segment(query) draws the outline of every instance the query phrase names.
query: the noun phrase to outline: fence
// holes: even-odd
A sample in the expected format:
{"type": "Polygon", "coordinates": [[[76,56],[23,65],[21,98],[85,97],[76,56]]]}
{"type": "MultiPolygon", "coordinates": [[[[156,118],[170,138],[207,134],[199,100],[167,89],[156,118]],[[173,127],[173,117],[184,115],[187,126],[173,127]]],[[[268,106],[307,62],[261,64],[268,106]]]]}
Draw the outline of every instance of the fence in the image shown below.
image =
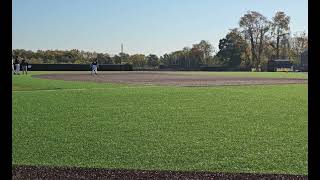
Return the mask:
{"type": "MultiPolygon", "coordinates": [[[[32,66],[27,70],[31,71],[90,71],[91,69],[90,64],[28,64],[32,66]]],[[[100,64],[98,68],[99,71],[132,71],[132,65],[126,64],[100,64]]]]}

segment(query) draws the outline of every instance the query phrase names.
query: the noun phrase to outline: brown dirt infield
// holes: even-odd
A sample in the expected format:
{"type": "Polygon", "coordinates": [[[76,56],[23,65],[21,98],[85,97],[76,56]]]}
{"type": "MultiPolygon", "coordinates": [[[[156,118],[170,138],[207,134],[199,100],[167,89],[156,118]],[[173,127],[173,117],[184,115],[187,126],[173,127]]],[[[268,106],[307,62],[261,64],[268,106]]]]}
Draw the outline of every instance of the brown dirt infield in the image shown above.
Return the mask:
{"type": "Polygon", "coordinates": [[[156,171],[134,170],[112,169],[85,168],[61,167],[22,166],[21,166],[14,166],[12,172],[12,180],[29,179],[69,179],[73,180],[78,179],[123,179],[121,180],[130,179],[137,179],[141,180],[148,179],[171,179],[175,180],[179,179],[198,180],[217,180],[223,180],[227,179],[234,180],[250,180],[252,179],[269,180],[273,179],[278,180],[304,180],[308,179],[308,176],[298,175],[272,174],[260,174],[238,173],[223,173],[201,172],[194,172],[172,171],[156,171]]]}
{"type": "Polygon", "coordinates": [[[34,75],[34,77],[49,79],[63,80],[70,81],[87,81],[101,83],[110,83],[133,84],[157,85],[190,86],[210,86],[233,85],[254,85],[277,84],[294,84],[307,83],[308,81],[307,79],[285,78],[272,78],[250,77],[241,77],[219,76],[206,75],[184,74],[179,74],[160,72],[101,72],[97,75],[90,75],[90,73],[77,73],[55,74],[50,74],[34,75]]]}

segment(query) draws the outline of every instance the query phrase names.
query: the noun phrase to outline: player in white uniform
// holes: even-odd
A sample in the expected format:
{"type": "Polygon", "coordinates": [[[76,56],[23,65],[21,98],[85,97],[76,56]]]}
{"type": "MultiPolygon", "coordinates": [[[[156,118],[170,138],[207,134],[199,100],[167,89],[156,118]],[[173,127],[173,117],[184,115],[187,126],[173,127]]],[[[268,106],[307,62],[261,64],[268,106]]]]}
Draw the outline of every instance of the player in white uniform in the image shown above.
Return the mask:
{"type": "Polygon", "coordinates": [[[94,72],[96,76],[97,75],[97,71],[98,65],[97,60],[94,60],[91,65],[91,69],[92,69],[91,74],[92,76],[94,72]]]}
{"type": "Polygon", "coordinates": [[[14,67],[14,61],[12,57],[12,73],[15,74],[14,67]]]}
{"type": "Polygon", "coordinates": [[[14,63],[15,65],[15,69],[16,67],[15,72],[16,74],[20,75],[20,63],[18,59],[19,58],[16,58],[14,63]]]}

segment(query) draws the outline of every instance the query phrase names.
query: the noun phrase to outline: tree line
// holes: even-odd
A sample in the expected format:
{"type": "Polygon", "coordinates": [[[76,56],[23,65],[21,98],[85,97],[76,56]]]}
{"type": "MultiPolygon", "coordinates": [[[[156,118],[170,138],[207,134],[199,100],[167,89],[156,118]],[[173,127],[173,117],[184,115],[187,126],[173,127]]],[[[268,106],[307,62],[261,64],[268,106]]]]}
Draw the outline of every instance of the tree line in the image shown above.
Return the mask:
{"type": "Polygon", "coordinates": [[[239,21],[238,26],[230,30],[224,38],[220,39],[217,51],[207,40],[202,40],[198,43],[180,50],[165,54],[159,57],[154,54],[145,55],[143,54],[136,54],[130,55],[126,53],[120,53],[112,56],[107,53],[101,53],[81,51],[76,49],[63,51],[64,50],[47,50],[45,51],[39,50],[35,52],[22,49],[17,49],[13,50],[13,56],[18,56],[28,60],[29,63],[65,63],[86,64],[91,63],[92,59],[97,59],[99,64],[130,64],[137,68],[141,67],[151,67],[155,68],[161,65],[171,67],[192,68],[202,66],[217,66],[232,67],[255,68],[264,68],[269,60],[280,59],[288,59],[298,65],[300,54],[308,48],[308,35],[304,32],[291,33],[290,28],[290,17],[281,11],[277,12],[270,21],[264,16],[258,12],[254,11],[249,11],[241,17],[239,21]]]}

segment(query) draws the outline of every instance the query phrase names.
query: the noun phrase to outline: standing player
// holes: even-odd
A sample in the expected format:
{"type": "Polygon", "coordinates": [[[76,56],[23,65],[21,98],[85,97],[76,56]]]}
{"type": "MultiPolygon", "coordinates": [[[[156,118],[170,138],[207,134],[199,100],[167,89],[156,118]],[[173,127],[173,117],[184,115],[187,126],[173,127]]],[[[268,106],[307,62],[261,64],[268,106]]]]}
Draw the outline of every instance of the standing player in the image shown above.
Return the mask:
{"type": "Polygon", "coordinates": [[[23,74],[25,73],[27,75],[28,64],[24,58],[21,63],[23,74]]]}
{"type": "Polygon", "coordinates": [[[20,63],[18,59],[19,58],[16,58],[14,63],[15,65],[15,74],[21,75],[20,74],[20,63]]]}
{"type": "Polygon", "coordinates": [[[14,65],[14,61],[12,57],[12,73],[15,74],[14,65]]]}
{"type": "Polygon", "coordinates": [[[91,66],[92,72],[91,70],[91,74],[92,76],[94,72],[97,76],[97,72],[98,64],[96,59],[95,58],[93,62],[92,62],[91,66]]]}

